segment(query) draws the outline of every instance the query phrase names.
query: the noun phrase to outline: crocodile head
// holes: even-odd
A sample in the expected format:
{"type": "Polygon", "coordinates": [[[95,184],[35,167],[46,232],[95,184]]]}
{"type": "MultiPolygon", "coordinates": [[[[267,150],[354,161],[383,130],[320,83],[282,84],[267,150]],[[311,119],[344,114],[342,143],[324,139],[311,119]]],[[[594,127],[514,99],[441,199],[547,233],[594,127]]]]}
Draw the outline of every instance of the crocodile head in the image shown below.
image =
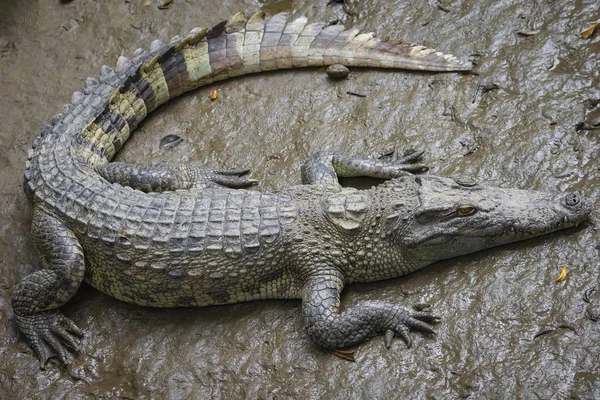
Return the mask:
{"type": "Polygon", "coordinates": [[[480,185],[472,181],[424,175],[413,177],[414,181],[411,185],[418,198],[411,206],[404,203],[404,218],[396,222],[396,240],[400,241],[403,248],[415,259],[428,263],[542,235],[577,225],[589,216],[592,206],[591,201],[575,193],[556,195],[537,191],[506,189],[480,185]]]}

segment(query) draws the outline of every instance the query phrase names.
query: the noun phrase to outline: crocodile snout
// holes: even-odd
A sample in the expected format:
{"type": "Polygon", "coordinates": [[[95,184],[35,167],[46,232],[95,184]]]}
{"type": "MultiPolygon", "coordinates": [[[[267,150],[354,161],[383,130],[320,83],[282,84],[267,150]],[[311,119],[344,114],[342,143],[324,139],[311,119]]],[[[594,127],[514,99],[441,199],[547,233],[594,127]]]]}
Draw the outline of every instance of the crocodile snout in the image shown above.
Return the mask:
{"type": "Polygon", "coordinates": [[[572,192],[563,196],[560,200],[563,210],[567,209],[566,210],[568,214],[565,217],[565,222],[568,222],[578,224],[584,220],[588,217],[592,210],[592,204],[591,200],[583,196],[576,192],[572,192]]]}
{"type": "Polygon", "coordinates": [[[564,201],[565,205],[569,207],[574,207],[580,204],[582,200],[582,197],[577,193],[570,193],[565,196],[564,201]]]}

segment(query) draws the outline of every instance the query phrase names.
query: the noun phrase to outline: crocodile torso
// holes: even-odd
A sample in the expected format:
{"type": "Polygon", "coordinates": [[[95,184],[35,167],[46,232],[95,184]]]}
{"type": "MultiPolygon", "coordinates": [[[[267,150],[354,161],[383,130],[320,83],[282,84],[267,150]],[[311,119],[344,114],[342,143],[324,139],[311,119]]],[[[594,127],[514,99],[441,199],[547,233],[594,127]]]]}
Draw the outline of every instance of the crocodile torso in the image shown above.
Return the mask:
{"type": "Polygon", "coordinates": [[[469,71],[472,65],[430,49],[395,41],[380,41],[372,34],[361,34],[338,25],[308,24],[304,17],[290,22],[283,13],[266,20],[261,13],[247,20],[239,14],[209,30],[196,28],[186,38],[174,38],[169,45],[154,41],[150,53],[139,49],[132,61],[120,56],[116,70],[103,66],[98,80],[89,78],[83,93],[74,93],[72,103],[45,128],[30,152],[25,175],[25,190],[34,204],[32,234],[44,268],[25,277],[15,288],[12,301],[17,323],[44,365],[49,356],[56,355],[65,363],[70,359],[65,346],[77,347],[75,337],[81,334],[76,325],[56,310],[73,296],[82,280],[120,300],[152,307],[201,306],[270,298],[302,298],[306,329],[315,342],[333,350],[358,344],[380,332],[386,332],[386,345],[398,334],[408,341],[408,329],[432,330],[428,323],[438,318],[426,311],[410,312],[397,305],[384,302],[368,302],[339,314],[339,294],[346,283],[380,280],[410,273],[435,261],[572,226],[584,220],[590,212],[590,202],[576,194],[554,196],[537,192],[492,188],[449,178],[411,175],[426,169],[418,160],[422,153],[394,154],[372,159],[333,153],[317,153],[302,167],[303,184],[273,194],[241,188],[255,184],[242,170],[213,171],[199,165],[164,164],[145,166],[109,162],[134,130],[149,113],[172,98],[212,82],[249,73],[279,69],[336,64],[435,71],[469,71]],[[340,187],[337,177],[361,175],[392,180],[365,191],[340,187]]]}

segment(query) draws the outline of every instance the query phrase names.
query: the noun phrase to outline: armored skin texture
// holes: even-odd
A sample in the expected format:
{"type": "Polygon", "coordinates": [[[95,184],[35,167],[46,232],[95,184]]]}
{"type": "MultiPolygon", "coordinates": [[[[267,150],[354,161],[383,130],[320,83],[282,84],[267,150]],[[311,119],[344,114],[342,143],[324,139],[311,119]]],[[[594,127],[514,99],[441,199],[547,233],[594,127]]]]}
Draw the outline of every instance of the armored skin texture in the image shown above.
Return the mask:
{"type": "Polygon", "coordinates": [[[340,64],[348,66],[394,68],[436,71],[469,71],[472,64],[424,47],[393,41],[380,41],[373,35],[322,23],[308,24],[305,17],[289,22],[285,13],[267,19],[260,13],[248,19],[239,14],[209,30],[196,28],[186,38],[174,38],[169,45],[154,41],[149,52],[138,48],[132,60],[120,56],[115,70],[103,65],[98,79],[88,78],[84,92],[75,92],[71,103],[35,139],[26,164],[24,188],[33,203],[32,236],[44,268],[24,277],[15,287],[12,299],[15,321],[37,355],[43,368],[52,355],[67,364],[83,332],[57,309],[73,296],[83,280],[117,299],[144,306],[167,307],[204,306],[274,298],[302,299],[304,324],[310,337],[320,345],[333,350],[351,347],[383,332],[388,346],[396,334],[410,343],[409,329],[433,332],[430,323],[439,319],[428,311],[415,312],[387,302],[366,302],[340,313],[339,295],[346,283],[375,281],[404,275],[439,260],[577,225],[590,214],[591,202],[575,193],[556,195],[527,191],[494,188],[449,178],[413,174],[427,169],[419,160],[422,153],[392,154],[375,159],[330,152],[315,153],[302,168],[303,184],[275,193],[241,189],[257,182],[246,177],[247,170],[212,170],[197,164],[136,165],[110,162],[140,122],[157,107],[180,94],[218,80],[267,70],[340,64]],[[337,177],[368,176],[390,180],[374,189],[361,191],[340,186],[337,177]]]}

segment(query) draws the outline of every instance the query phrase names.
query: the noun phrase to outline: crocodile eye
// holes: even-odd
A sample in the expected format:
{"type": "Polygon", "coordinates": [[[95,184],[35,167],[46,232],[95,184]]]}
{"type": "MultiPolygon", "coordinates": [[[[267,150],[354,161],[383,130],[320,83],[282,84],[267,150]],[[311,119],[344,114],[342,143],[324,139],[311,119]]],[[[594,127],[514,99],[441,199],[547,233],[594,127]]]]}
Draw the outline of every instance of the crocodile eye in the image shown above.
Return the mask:
{"type": "Polygon", "coordinates": [[[466,205],[458,207],[457,212],[458,215],[462,217],[463,216],[468,216],[473,214],[477,211],[476,210],[473,206],[469,205],[466,205]]]}

